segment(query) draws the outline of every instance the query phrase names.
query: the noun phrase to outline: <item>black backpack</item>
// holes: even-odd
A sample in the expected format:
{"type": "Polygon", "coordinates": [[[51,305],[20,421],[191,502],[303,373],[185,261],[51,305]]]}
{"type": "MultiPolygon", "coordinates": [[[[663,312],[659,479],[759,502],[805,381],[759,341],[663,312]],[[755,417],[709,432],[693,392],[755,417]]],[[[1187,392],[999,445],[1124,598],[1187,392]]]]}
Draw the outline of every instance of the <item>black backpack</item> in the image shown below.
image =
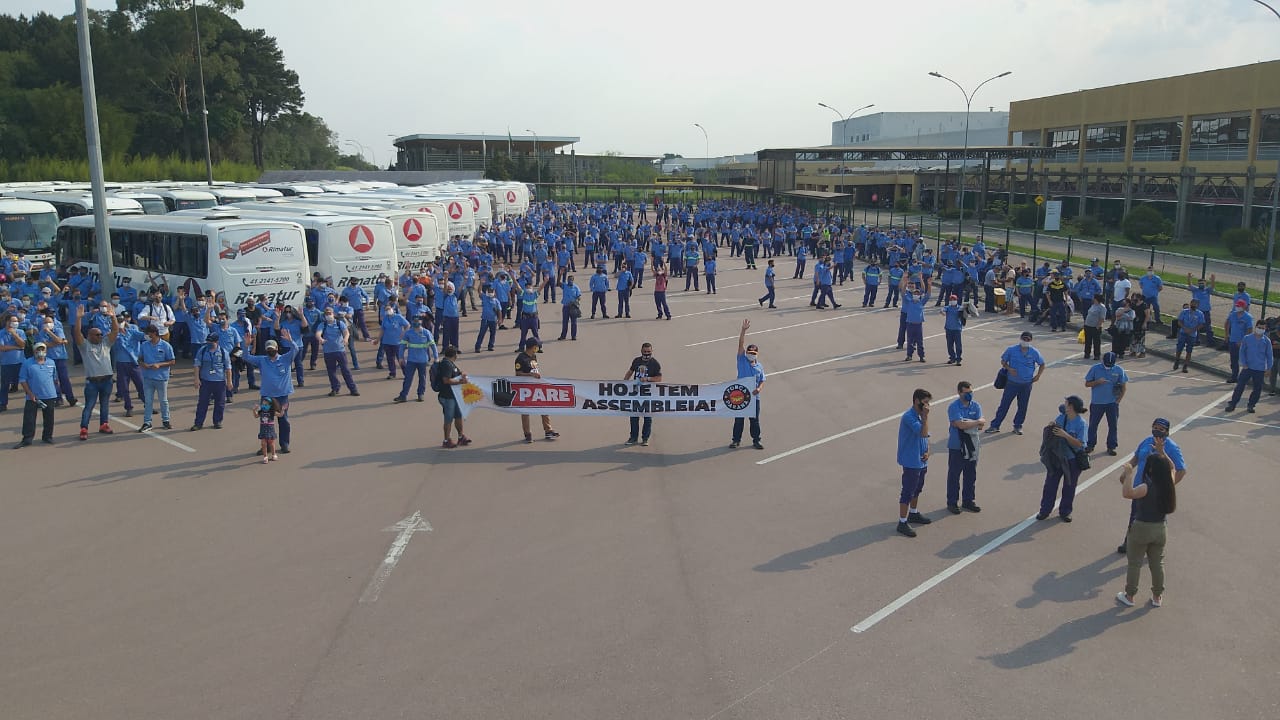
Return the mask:
{"type": "Polygon", "coordinates": [[[445,384],[444,379],[441,375],[441,365],[444,360],[438,360],[429,367],[429,382],[431,390],[438,393],[443,392],[448,386],[445,384]]]}

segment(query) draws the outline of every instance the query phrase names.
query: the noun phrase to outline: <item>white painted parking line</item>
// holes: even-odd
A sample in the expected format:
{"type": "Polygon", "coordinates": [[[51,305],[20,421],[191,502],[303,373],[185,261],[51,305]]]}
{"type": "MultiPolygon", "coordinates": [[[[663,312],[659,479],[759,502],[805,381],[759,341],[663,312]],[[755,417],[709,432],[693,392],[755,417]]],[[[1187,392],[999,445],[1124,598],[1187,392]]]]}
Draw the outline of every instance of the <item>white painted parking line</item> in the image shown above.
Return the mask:
{"type": "MultiPolygon", "coordinates": [[[[1034,515],[1023,520],[992,540],[925,581],[849,629],[855,633],[863,633],[928,591],[1004,544],[1037,522],[1034,515]]],[[[1076,492],[1076,497],[1128,461],[1132,456],[1131,452],[1095,474],[1087,481],[1080,484],[1076,492]]],[[[1229,392],[1210,402],[1187,418],[1171,428],[1170,434],[1181,430],[1230,397],[1229,392]]]]}
{"type": "MultiPolygon", "coordinates": [[[[896,343],[880,347],[849,354],[785,369],[767,372],[768,377],[773,377],[827,364],[853,359],[874,353],[898,348],[896,343]]],[[[993,320],[986,323],[970,326],[966,331],[979,328],[998,322],[993,320]]],[[[946,332],[923,336],[925,340],[933,339],[944,336],[946,332]]]]}
{"type": "MultiPolygon", "coordinates": [[[[782,330],[797,328],[821,323],[858,317],[881,312],[888,310],[885,308],[879,308],[867,313],[853,313],[828,317],[822,319],[809,321],[780,327],[763,330],[752,330],[750,335],[754,336],[782,330]]],[[[739,337],[736,335],[702,341],[685,345],[685,347],[694,347],[729,340],[735,340],[739,337]]]]}
{"type": "MultiPolygon", "coordinates": [[[[158,440],[189,453],[196,453],[195,449],[175,440],[173,440],[158,432],[152,431],[141,434],[158,440]]],[[[112,417],[111,422],[122,425],[136,431],[141,427],[128,422],[117,417],[112,417]]]]}
{"type": "Polygon", "coordinates": [[[1182,375],[1181,379],[1204,383],[1221,384],[1225,384],[1225,382],[1219,379],[1206,378],[1171,372],[1156,372],[1136,370],[1125,367],[1125,371],[1130,374],[1136,374],[1152,376],[1174,377],[1176,375],[1182,375]]]}
{"type": "MultiPolygon", "coordinates": [[[[769,457],[756,462],[757,465],[763,465],[792,456],[799,453],[848,436],[899,419],[902,415],[902,411],[847,430],[846,430],[769,457]]],[[[1078,360],[1078,352],[1071,355],[1046,363],[1046,368],[1078,360]]],[[[957,394],[952,394],[944,398],[936,398],[931,402],[941,405],[957,398],[957,394]]],[[[975,392],[991,388],[993,383],[972,387],[975,392]]]]}
{"type": "Polygon", "coordinates": [[[359,599],[359,603],[371,603],[377,600],[383,587],[406,550],[408,543],[416,532],[432,532],[432,526],[422,518],[420,511],[415,511],[412,515],[390,527],[384,529],[384,532],[398,532],[397,536],[393,541],[384,559],[376,571],[359,599]]]}
{"type": "Polygon", "coordinates": [[[1254,422],[1236,418],[1221,416],[1214,416],[1206,415],[1199,419],[1226,421],[1271,429],[1280,430],[1280,425],[1254,422]]]}
{"type": "MultiPolygon", "coordinates": [[[[675,318],[691,317],[701,315],[737,309],[756,307],[759,303],[755,305],[749,304],[741,305],[702,311],[672,316],[675,318]]],[[[776,302],[783,302],[787,301],[807,298],[812,296],[811,293],[808,295],[803,295],[777,299],[776,302]]],[[[862,287],[858,286],[846,289],[834,290],[832,294],[838,294],[842,292],[847,292],[859,289],[862,287]]]]}

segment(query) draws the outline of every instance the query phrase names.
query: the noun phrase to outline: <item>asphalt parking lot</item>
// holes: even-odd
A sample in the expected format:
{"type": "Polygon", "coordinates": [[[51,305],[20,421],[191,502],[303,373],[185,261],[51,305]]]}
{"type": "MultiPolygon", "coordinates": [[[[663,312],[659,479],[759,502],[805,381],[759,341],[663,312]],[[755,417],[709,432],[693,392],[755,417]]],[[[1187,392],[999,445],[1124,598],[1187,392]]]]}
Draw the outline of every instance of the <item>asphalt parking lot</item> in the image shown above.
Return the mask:
{"type": "MultiPolygon", "coordinates": [[[[172,391],[175,431],[139,435],[115,420],[117,435],[77,442],[78,411],[59,410],[55,446],[14,451],[20,414],[0,415],[4,492],[0,510],[1,693],[5,718],[692,718],[857,718],[879,716],[1018,718],[1064,709],[1082,717],[1118,717],[1141,705],[1144,716],[1274,718],[1280,711],[1277,579],[1273,573],[1275,469],[1280,461],[1280,403],[1265,395],[1256,414],[1224,414],[1227,387],[1218,377],[1170,372],[1166,360],[1127,361],[1134,384],[1122,406],[1119,458],[1099,454],[1081,480],[1073,524],[1034,520],[1043,476],[1038,433],[1068,393],[1088,397],[1075,333],[1038,333],[1035,343],[1051,366],[1033,392],[1027,435],[984,436],[977,487],[981,514],[949,515],[944,506],[945,452],[932,461],[920,508],[935,521],[911,540],[897,535],[896,423],[918,386],[930,389],[941,418],[959,380],[970,380],[989,420],[1000,396],[991,387],[1000,354],[1026,325],[1016,318],[980,317],[966,329],[963,367],[947,366],[940,315],[925,321],[927,363],[905,362],[896,347],[897,311],[860,309],[861,287],[836,288],[840,311],[809,308],[810,281],[791,280],[791,262],[779,260],[779,310],[760,309],[761,274],[723,260],[718,295],[683,293],[672,279],[672,322],[652,320],[649,284],[633,297],[633,319],[582,320],[578,342],[548,342],[540,360],[544,377],[621,378],[642,341],[653,342],[667,381],[710,382],[730,379],[740,321],[749,317],[768,377],[763,398],[764,450],[730,449],[727,422],[658,419],[651,447],[624,447],[626,418],[558,417],[559,441],[524,445],[516,416],[477,411],[466,422],[471,447],[442,450],[438,405],[389,402],[399,389],[363,350],[359,397],[330,398],[319,374],[293,397],[293,453],[264,467],[256,457],[256,426],[242,394],[220,431],[187,432],[195,402],[187,372],[172,391]],[[1166,606],[1123,608],[1114,602],[1126,565],[1116,551],[1128,513],[1115,470],[1160,415],[1171,419],[1190,468],[1169,526],[1166,606]]],[[[461,355],[460,367],[475,375],[509,374],[518,331],[503,331],[496,352],[461,355]]],[[[465,350],[476,332],[475,314],[461,325],[465,350]]],[[[1139,598],[1150,596],[1145,570],[1139,598]]]]}

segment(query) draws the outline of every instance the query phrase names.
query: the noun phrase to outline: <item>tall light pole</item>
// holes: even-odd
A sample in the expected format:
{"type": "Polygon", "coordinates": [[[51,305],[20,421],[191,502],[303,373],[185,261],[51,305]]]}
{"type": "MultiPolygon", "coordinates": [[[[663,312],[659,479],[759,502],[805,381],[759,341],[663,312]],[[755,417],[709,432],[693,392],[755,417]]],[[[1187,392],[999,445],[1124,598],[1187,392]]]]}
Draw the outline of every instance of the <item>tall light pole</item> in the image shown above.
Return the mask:
{"type": "MultiPolygon", "coordinates": [[[[1270,282],[1270,269],[1274,260],[1274,250],[1277,222],[1277,213],[1280,208],[1280,160],[1278,160],[1276,178],[1273,185],[1270,222],[1266,256],[1268,270],[1264,284],[1263,300],[1264,314],[1266,305],[1270,282]]],[[[1268,9],[1280,20],[1280,10],[1266,2],[1262,0],[1253,0],[1258,4],[1268,9]]]]}
{"type": "MultiPolygon", "coordinates": [[[[87,150],[94,203],[95,231],[99,240],[96,244],[99,279],[104,295],[114,291],[115,285],[111,243],[105,239],[110,237],[109,232],[100,140],[89,24],[86,0],[76,0],[76,21],[87,150]]],[[[76,258],[81,261],[90,258],[76,258]]]]}
{"type": "MultiPolygon", "coordinates": [[[[842,125],[842,129],[846,136],[847,142],[847,122],[855,114],[869,108],[874,107],[874,103],[863,106],[852,111],[846,115],[841,113],[833,107],[822,102],[818,102],[818,106],[825,108],[834,112],[840,118],[842,125]]],[[[845,153],[841,150],[840,176],[841,184],[844,180],[845,168],[845,153]]]]}
{"type": "Polygon", "coordinates": [[[1013,71],[1007,71],[987,79],[977,85],[972,92],[968,92],[956,81],[935,71],[927,74],[934,77],[946,80],[951,83],[960,90],[966,101],[964,144],[960,175],[958,237],[962,239],[964,206],[965,174],[967,163],[967,156],[969,129],[970,106],[973,98],[981,87],[994,80],[1010,75],[1013,71]]]}
{"type": "Polygon", "coordinates": [[[534,136],[534,146],[535,164],[537,168],[537,183],[541,185],[541,164],[538,149],[538,137],[537,133],[530,129],[526,129],[527,132],[534,136]]]}
{"type": "Polygon", "coordinates": [[[705,157],[708,164],[706,177],[710,180],[711,172],[711,159],[709,151],[709,135],[705,127],[698,123],[692,124],[703,132],[704,137],[705,151],[705,157]]]}
{"type": "Polygon", "coordinates": [[[357,150],[357,152],[362,161],[369,162],[365,160],[364,153],[369,150],[370,155],[373,160],[372,164],[377,168],[376,155],[371,150],[358,141],[347,139],[341,142],[354,146],[357,150]]]}
{"type": "Polygon", "coordinates": [[[196,0],[192,0],[191,7],[193,16],[196,44],[196,51],[198,72],[201,95],[201,113],[204,145],[207,182],[209,186],[213,186],[213,177],[211,159],[211,149],[209,135],[207,102],[202,63],[202,51],[196,0]]]}
{"type": "Polygon", "coordinates": [[[400,149],[398,145],[396,145],[394,141],[400,136],[396,134],[387,134],[387,136],[393,140],[392,144],[395,149],[395,166],[398,171],[399,165],[400,160],[399,155],[400,149]]]}

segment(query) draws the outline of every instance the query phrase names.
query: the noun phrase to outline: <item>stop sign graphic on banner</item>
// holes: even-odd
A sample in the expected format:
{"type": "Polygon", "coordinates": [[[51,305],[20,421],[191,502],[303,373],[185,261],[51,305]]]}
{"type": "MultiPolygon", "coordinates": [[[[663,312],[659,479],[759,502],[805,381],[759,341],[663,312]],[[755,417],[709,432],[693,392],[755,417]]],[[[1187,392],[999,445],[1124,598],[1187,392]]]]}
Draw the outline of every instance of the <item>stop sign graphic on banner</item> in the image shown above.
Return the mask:
{"type": "Polygon", "coordinates": [[[514,204],[516,201],[516,196],[514,192],[509,190],[506,195],[507,202],[514,204]]]}
{"type": "Polygon", "coordinates": [[[478,212],[480,207],[480,204],[477,198],[471,195],[470,199],[473,206],[473,211],[478,212]]]}
{"type": "Polygon", "coordinates": [[[363,254],[370,252],[374,245],[373,231],[367,226],[363,225],[357,225],[352,228],[349,234],[349,243],[356,252],[363,254]]]}
{"type": "Polygon", "coordinates": [[[415,242],[422,238],[422,227],[420,222],[414,218],[410,218],[405,221],[403,225],[403,234],[408,241],[415,242]]]}
{"type": "Polygon", "coordinates": [[[462,207],[458,202],[454,201],[448,205],[448,213],[451,219],[457,220],[462,218],[462,207]]]}

